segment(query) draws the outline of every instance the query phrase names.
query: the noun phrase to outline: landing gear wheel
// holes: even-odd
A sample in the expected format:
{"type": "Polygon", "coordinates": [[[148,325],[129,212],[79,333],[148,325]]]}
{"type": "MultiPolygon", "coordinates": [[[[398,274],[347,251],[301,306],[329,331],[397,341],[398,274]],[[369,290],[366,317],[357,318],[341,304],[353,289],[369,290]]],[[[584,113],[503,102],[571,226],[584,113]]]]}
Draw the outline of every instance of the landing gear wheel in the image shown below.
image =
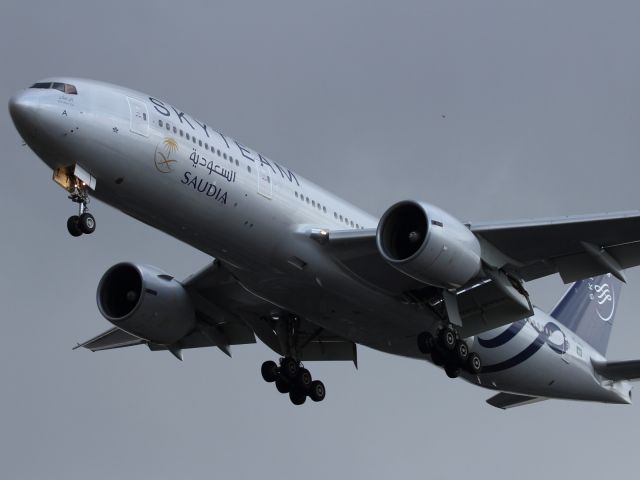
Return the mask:
{"type": "Polygon", "coordinates": [[[441,366],[445,363],[445,359],[442,353],[438,350],[434,350],[431,354],[431,358],[433,363],[437,366],[441,366]]]}
{"type": "Polygon", "coordinates": [[[305,368],[301,368],[298,373],[297,378],[297,384],[304,392],[311,386],[312,382],[312,377],[309,371],[305,368]]]}
{"type": "Polygon", "coordinates": [[[281,378],[277,378],[275,381],[276,388],[280,393],[285,394],[290,392],[290,385],[285,379],[281,378]]]}
{"type": "Polygon", "coordinates": [[[326,392],[324,384],[320,381],[317,380],[312,382],[308,394],[311,399],[315,402],[319,402],[325,399],[326,392]]]}
{"type": "Polygon", "coordinates": [[[77,237],[81,236],[83,232],[82,231],[79,225],[79,216],[75,215],[68,218],[67,223],[67,227],[69,234],[73,236],[73,237],[77,237]]]}
{"type": "Polygon", "coordinates": [[[469,355],[469,350],[467,344],[463,341],[461,340],[457,342],[455,352],[456,350],[456,355],[461,365],[465,365],[468,359],[469,355]]]}
{"type": "Polygon", "coordinates": [[[426,354],[424,355],[431,353],[433,349],[433,336],[428,332],[423,332],[418,335],[417,340],[418,349],[419,349],[421,353],[426,354]]]}
{"type": "Polygon", "coordinates": [[[263,378],[266,382],[271,383],[276,381],[278,376],[277,364],[273,361],[265,361],[261,367],[261,373],[263,378]]]}
{"type": "Polygon", "coordinates": [[[281,363],[281,372],[283,376],[289,380],[295,379],[300,369],[299,364],[297,361],[289,357],[285,357],[281,363]]]}
{"type": "Polygon", "coordinates": [[[440,333],[440,340],[444,348],[449,351],[454,351],[457,341],[456,334],[453,330],[449,328],[444,328],[440,333]]]}
{"type": "Polygon", "coordinates": [[[96,227],[95,217],[91,214],[86,212],[80,215],[78,224],[81,231],[86,234],[90,234],[94,232],[96,227]]]}
{"type": "Polygon", "coordinates": [[[475,353],[471,352],[469,355],[467,362],[467,366],[470,373],[477,375],[481,373],[482,369],[482,365],[480,357],[475,353]]]}
{"type": "Polygon", "coordinates": [[[449,378],[457,378],[460,374],[460,369],[458,366],[454,365],[446,365],[444,369],[446,374],[449,378]]]}
{"type": "Polygon", "coordinates": [[[289,392],[289,396],[291,401],[294,405],[301,405],[305,403],[306,399],[306,395],[304,392],[297,389],[294,389],[289,392]]]}

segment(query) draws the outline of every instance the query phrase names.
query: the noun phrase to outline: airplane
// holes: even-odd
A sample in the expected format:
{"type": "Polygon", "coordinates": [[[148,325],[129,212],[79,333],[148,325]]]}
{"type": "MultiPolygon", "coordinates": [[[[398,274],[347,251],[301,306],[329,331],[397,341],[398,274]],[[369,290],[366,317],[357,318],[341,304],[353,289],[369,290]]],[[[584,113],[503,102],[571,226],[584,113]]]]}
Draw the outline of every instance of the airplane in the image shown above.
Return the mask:
{"type": "Polygon", "coordinates": [[[358,365],[358,344],[391,354],[432,362],[448,375],[495,392],[488,404],[504,409],[549,399],[562,399],[631,404],[631,381],[640,379],[640,360],[608,361],[606,351],[626,269],[640,264],[640,211],[620,213],[495,222],[462,222],[439,207],[413,198],[393,204],[378,219],[158,97],[108,83],[78,78],[57,77],[41,80],[10,98],[10,115],[22,139],[53,172],[53,180],[62,187],[79,210],[67,220],[67,230],[74,238],[95,232],[96,220],[87,207],[92,197],[207,254],[213,261],[182,281],[156,267],[127,262],[114,265],[102,276],[97,289],[97,307],[112,328],[77,346],[96,351],[142,345],[153,351],[167,351],[181,360],[185,349],[215,347],[230,356],[232,346],[263,342],[278,358],[262,363],[261,376],[296,405],[326,399],[326,387],[305,368],[313,361],[347,361],[358,365]],[[571,287],[550,314],[534,306],[526,289],[526,282],[556,273],[571,287]]]}

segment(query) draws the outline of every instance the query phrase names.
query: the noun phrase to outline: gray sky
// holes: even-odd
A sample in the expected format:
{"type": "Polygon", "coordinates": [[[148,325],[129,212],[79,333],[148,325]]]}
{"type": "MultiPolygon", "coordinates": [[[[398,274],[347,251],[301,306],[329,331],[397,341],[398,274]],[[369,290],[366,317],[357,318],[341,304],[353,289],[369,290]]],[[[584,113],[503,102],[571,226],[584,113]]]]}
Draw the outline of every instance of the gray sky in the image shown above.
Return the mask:
{"type": "MultiPolygon", "coordinates": [[[[0,7],[1,99],[47,75],[75,75],[119,83],[161,97],[374,214],[381,214],[392,202],[405,198],[426,199],[469,221],[627,210],[640,207],[638,153],[640,149],[640,5],[636,2],[453,1],[423,2],[89,2],[4,0],[0,7]]],[[[327,401],[297,408],[260,379],[260,363],[276,356],[261,344],[235,348],[233,360],[214,349],[187,352],[183,364],[164,351],[153,353],[142,347],[94,354],[70,347],[108,328],[95,306],[95,288],[105,269],[122,259],[150,263],[183,278],[207,262],[207,256],[100,203],[92,206],[98,220],[97,234],[73,240],[64,225],[74,208],[44,165],[22,144],[5,108],[0,125],[3,162],[0,243],[0,301],[3,307],[0,358],[0,462],[3,478],[103,479],[122,478],[278,478],[295,473],[309,479],[414,477],[457,478],[458,474],[497,478],[595,478],[636,474],[638,407],[551,401],[502,413],[483,403],[492,393],[447,377],[431,365],[360,348],[360,371],[345,363],[312,364],[312,373],[327,384],[327,401]]],[[[613,358],[640,358],[640,269],[629,271],[609,351],[613,358]]],[[[549,309],[565,288],[555,277],[528,285],[537,304],[549,309]]]]}

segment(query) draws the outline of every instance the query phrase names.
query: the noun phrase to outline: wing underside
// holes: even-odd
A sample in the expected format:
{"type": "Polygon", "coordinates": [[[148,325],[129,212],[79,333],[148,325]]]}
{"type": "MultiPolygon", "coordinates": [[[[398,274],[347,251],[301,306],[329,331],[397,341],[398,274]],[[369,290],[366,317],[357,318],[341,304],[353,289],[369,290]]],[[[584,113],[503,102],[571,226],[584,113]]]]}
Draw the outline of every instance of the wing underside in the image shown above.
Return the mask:
{"type": "MultiPolygon", "coordinates": [[[[190,296],[196,311],[197,328],[173,345],[156,344],[114,327],[76,346],[97,351],[141,345],[146,345],[153,351],[168,350],[180,357],[179,352],[184,349],[211,347],[217,347],[229,356],[231,346],[255,343],[257,337],[273,350],[283,356],[286,349],[277,335],[277,320],[270,314],[276,306],[247,291],[219,261],[214,261],[207,267],[184,281],[183,285],[190,296]]],[[[357,353],[355,343],[318,327],[303,318],[298,318],[297,343],[294,347],[299,359],[303,361],[353,361],[357,366],[357,353]]]]}

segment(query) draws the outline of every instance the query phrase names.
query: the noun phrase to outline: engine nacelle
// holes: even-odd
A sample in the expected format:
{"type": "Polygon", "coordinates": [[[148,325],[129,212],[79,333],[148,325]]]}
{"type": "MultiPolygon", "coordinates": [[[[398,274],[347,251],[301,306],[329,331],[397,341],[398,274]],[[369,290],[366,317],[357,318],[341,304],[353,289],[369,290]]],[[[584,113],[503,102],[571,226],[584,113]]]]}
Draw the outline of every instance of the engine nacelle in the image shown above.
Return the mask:
{"type": "Polygon", "coordinates": [[[481,253],[479,241],[467,227],[451,215],[438,208],[426,203],[413,201],[402,201],[390,207],[381,218],[377,230],[377,247],[384,259],[400,271],[426,284],[448,288],[456,288],[465,284],[480,272],[481,265],[481,253]]]}
{"type": "Polygon", "coordinates": [[[195,310],[188,294],[182,285],[171,276],[154,267],[137,265],[130,263],[121,263],[111,267],[103,276],[97,289],[97,304],[102,315],[118,328],[154,343],[168,345],[175,343],[191,331],[196,326],[195,310]]]}

